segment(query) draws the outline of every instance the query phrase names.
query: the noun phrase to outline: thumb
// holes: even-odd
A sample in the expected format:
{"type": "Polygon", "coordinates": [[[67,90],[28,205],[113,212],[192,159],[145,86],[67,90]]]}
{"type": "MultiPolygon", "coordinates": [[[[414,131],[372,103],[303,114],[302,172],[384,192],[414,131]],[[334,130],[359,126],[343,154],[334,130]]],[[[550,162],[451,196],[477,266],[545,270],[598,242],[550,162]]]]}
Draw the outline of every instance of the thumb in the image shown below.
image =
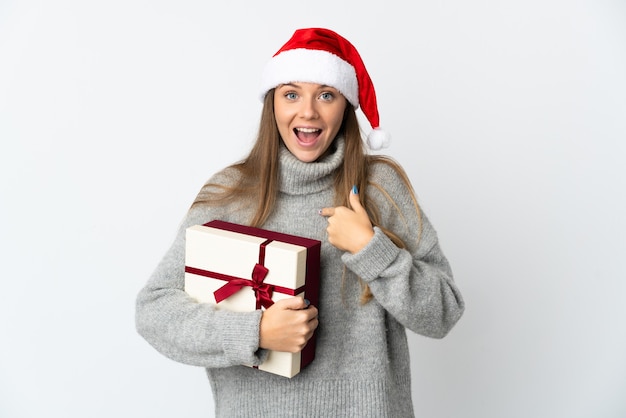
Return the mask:
{"type": "Polygon", "coordinates": [[[364,210],[363,206],[362,206],[359,198],[358,189],[356,185],[354,185],[351,190],[350,194],[349,195],[349,200],[351,208],[356,212],[363,212],[364,210]]]}
{"type": "Polygon", "coordinates": [[[284,309],[290,309],[294,310],[305,309],[308,305],[308,301],[301,297],[292,297],[277,301],[276,304],[278,304],[284,309]]]}

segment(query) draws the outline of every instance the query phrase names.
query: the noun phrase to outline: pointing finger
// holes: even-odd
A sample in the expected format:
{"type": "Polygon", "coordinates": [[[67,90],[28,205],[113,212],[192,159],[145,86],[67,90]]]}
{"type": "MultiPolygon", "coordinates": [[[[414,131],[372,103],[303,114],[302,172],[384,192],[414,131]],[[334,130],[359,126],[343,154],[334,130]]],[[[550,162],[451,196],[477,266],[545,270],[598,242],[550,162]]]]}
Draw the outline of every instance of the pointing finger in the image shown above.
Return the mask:
{"type": "Polygon", "coordinates": [[[328,217],[333,216],[335,212],[335,208],[333,207],[327,207],[329,208],[324,208],[319,210],[319,214],[322,216],[328,217]]]}

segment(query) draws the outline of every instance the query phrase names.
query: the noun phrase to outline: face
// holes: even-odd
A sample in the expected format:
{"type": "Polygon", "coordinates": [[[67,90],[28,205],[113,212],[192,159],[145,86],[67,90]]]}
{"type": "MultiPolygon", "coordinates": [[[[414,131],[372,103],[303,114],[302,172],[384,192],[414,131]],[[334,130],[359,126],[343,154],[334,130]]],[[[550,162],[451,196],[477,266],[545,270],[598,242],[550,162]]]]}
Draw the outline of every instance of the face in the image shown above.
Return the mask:
{"type": "Polygon", "coordinates": [[[324,85],[309,83],[290,83],[278,86],[274,93],[274,112],[279,132],[285,145],[295,157],[304,162],[312,162],[318,160],[329,149],[341,126],[347,101],[336,89],[324,85]]]}

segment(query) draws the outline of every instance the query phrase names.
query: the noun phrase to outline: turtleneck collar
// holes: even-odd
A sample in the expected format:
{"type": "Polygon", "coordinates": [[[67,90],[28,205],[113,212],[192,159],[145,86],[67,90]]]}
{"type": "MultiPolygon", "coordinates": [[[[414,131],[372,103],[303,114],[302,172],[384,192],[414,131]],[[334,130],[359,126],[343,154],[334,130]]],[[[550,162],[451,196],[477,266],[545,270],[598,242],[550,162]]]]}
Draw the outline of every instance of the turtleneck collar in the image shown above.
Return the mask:
{"type": "Polygon", "coordinates": [[[299,195],[318,192],[332,186],[334,179],[334,173],[344,160],[344,139],[341,137],[337,137],[330,149],[331,152],[319,160],[314,162],[303,162],[299,160],[284,146],[281,147],[279,156],[280,170],[279,176],[280,184],[280,191],[284,193],[299,195]]]}

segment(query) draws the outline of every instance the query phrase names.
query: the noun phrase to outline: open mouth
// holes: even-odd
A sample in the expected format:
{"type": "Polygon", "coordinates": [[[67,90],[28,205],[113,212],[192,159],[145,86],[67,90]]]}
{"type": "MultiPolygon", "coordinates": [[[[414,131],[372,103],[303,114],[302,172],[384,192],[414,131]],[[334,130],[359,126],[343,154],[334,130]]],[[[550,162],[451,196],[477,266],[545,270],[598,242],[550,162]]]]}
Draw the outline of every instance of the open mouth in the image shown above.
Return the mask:
{"type": "Polygon", "coordinates": [[[321,132],[321,129],[311,128],[294,128],[294,132],[299,141],[303,143],[311,143],[315,141],[319,136],[321,132]]]}

